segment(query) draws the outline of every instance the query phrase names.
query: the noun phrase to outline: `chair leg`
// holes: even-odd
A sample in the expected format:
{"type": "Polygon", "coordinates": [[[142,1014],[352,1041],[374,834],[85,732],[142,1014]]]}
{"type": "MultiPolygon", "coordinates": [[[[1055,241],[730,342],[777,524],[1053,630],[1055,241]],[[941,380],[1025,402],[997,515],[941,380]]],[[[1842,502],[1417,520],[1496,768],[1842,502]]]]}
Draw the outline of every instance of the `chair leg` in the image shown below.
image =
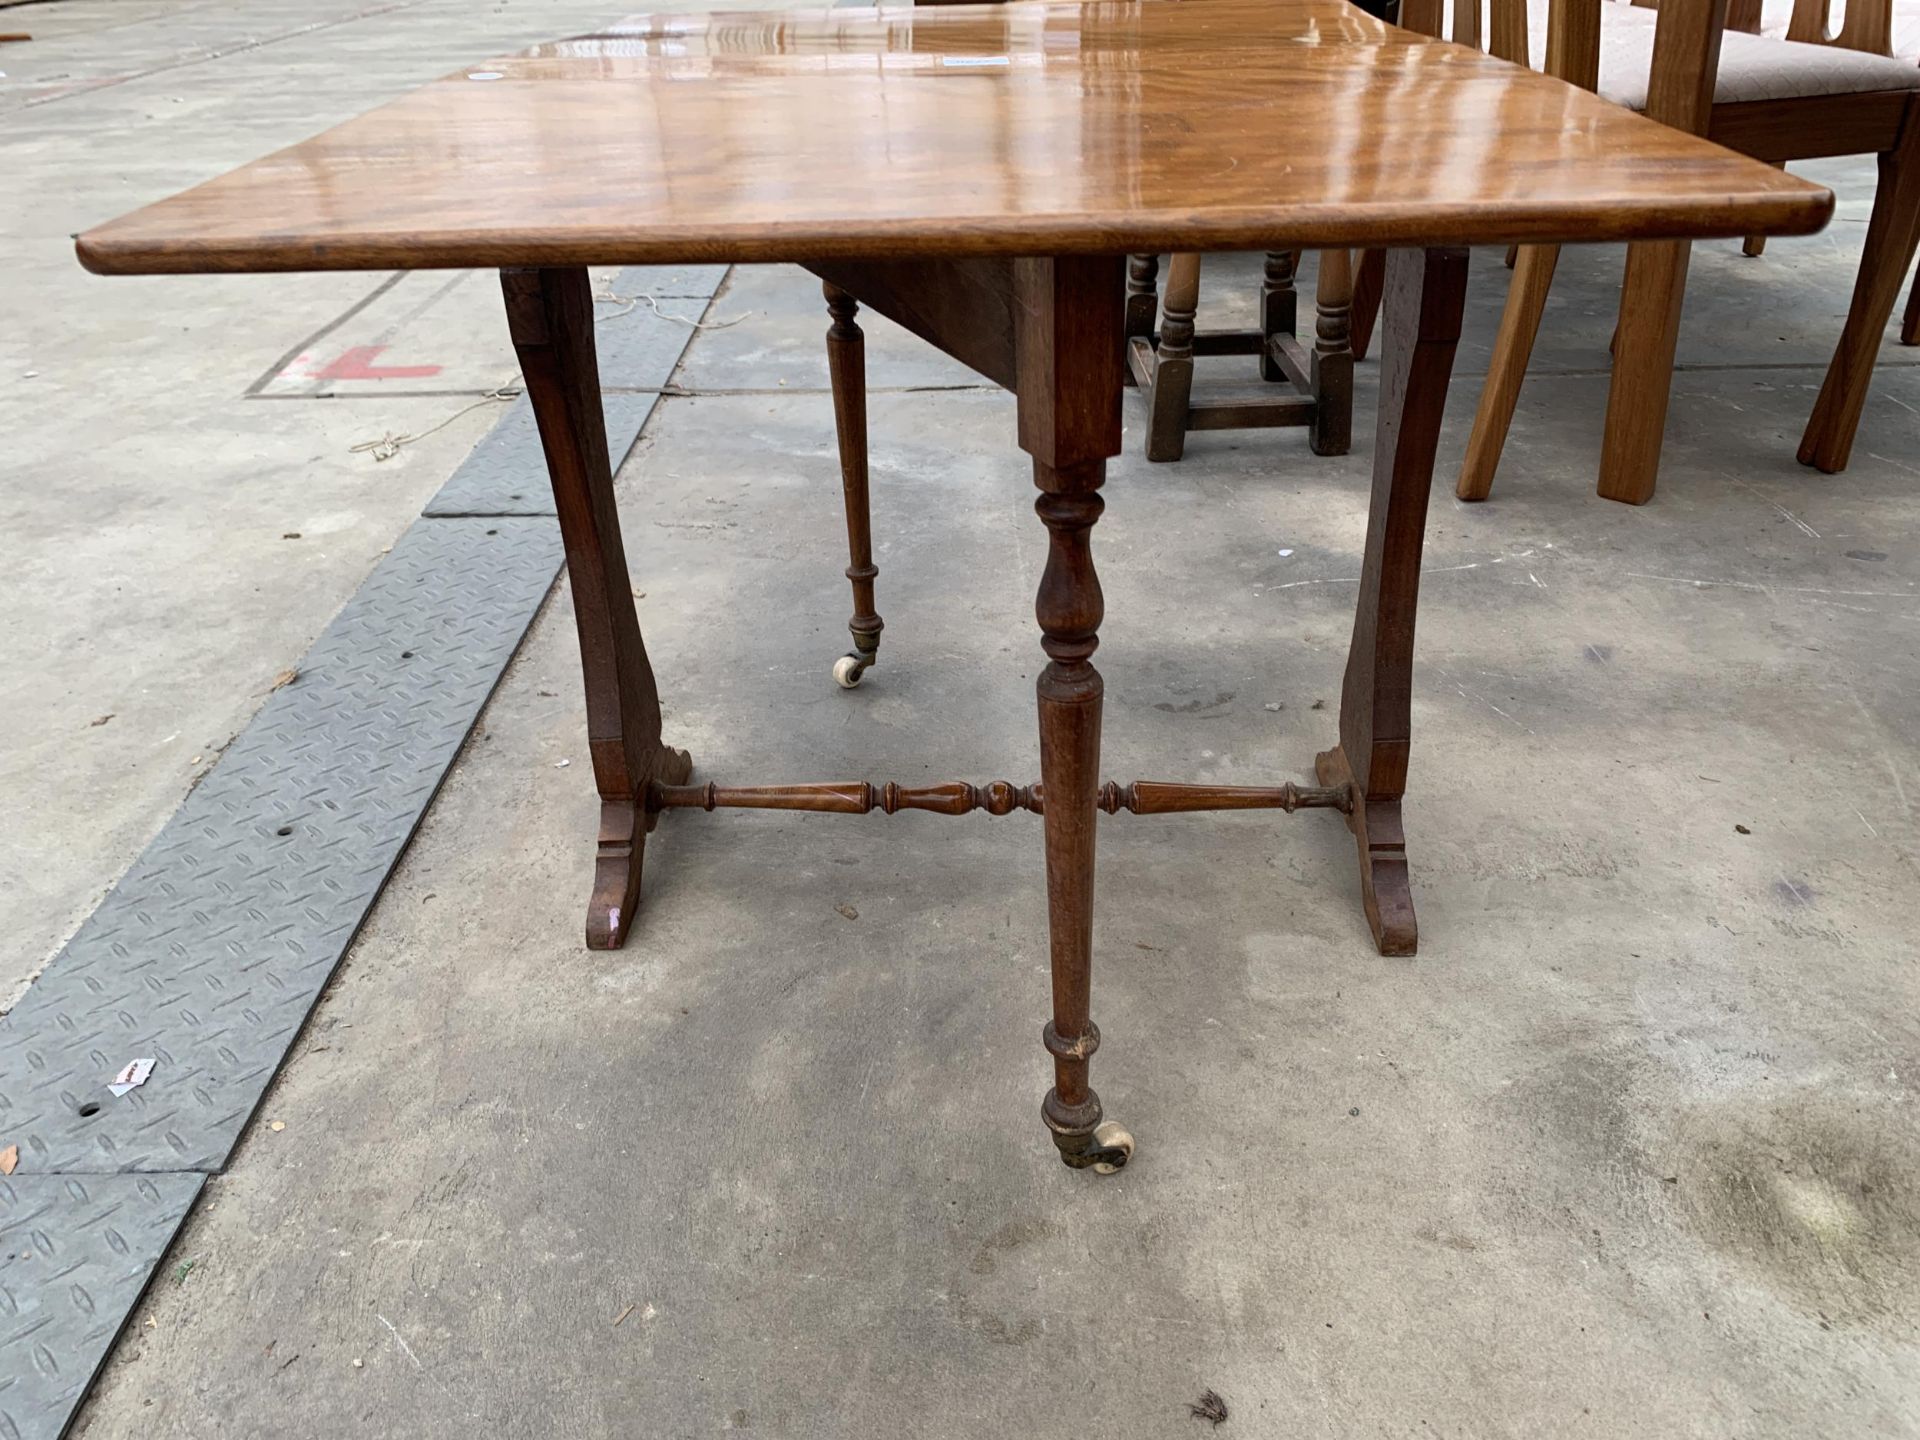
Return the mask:
{"type": "MultiPolygon", "coordinates": [[[[1828,473],[1839,472],[1847,464],[1884,330],[1920,240],[1920,116],[1910,111],[1898,148],[1880,154],[1878,185],[1851,305],[1843,331],[1798,450],[1798,460],[1828,473]]],[[[1911,305],[1903,331],[1913,327],[1915,312],[1911,305]]]]}
{"type": "Polygon", "coordinates": [[[1521,246],[1493,349],[1489,371],[1483,385],[1456,488],[1456,497],[1464,501],[1480,501],[1488,496],[1511,423],[1557,263],[1559,247],[1548,245],[1521,246]]]}
{"type": "Polygon", "coordinates": [[[878,572],[871,555],[868,448],[863,332],[855,320],[859,306],[853,296],[829,282],[823,286],[832,321],[826,339],[841,468],[850,563],[845,572],[852,586],[854,612],[848,625],[855,649],[835,662],[832,675],[842,688],[855,688],[866,670],[876,663],[883,621],[876,612],[875,587],[878,572]]]}
{"type": "Polygon", "coordinates": [[[1351,321],[1351,347],[1356,363],[1366,358],[1380,311],[1384,282],[1386,250],[1376,248],[1362,251],[1354,268],[1351,321]]]}
{"type": "Polygon", "coordinates": [[[1309,376],[1315,403],[1313,419],[1309,431],[1309,446],[1314,454],[1324,456],[1344,455],[1350,450],[1354,357],[1349,336],[1353,294],[1349,251],[1343,248],[1319,253],[1316,293],[1316,335],[1309,376]]]}
{"type": "Polygon", "coordinates": [[[1909,346],[1920,345],[1920,271],[1916,271],[1914,284],[1904,314],[1900,338],[1901,344],[1909,346]]]}
{"type": "Polygon", "coordinates": [[[1630,505],[1646,503],[1654,493],[1671,391],[1672,371],[1690,253],[1689,242],[1664,241],[1633,243],[1628,251],[1602,447],[1598,494],[1630,505]]]}
{"type": "Polygon", "coordinates": [[[1176,461],[1183,457],[1192,390],[1194,321],[1197,308],[1201,257],[1198,253],[1174,254],[1169,261],[1151,399],[1146,448],[1148,461],[1176,461]]]}
{"type": "Polygon", "coordinates": [[[1138,254],[1128,257],[1125,317],[1125,336],[1129,341],[1134,338],[1152,339],[1158,303],[1157,284],[1160,257],[1156,254],[1138,254]]]}
{"type": "Polygon", "coordinates": [[[1262,346],[1258,365],[1262,380],[1270,383],[1283,381],[1288,378],[1274,355],[1272,342],[1276,336],[1295,336],[1297,332],[1297,297],[1295,281],[1301,251],[1266,253],[1260,305],[1262,346]]]}

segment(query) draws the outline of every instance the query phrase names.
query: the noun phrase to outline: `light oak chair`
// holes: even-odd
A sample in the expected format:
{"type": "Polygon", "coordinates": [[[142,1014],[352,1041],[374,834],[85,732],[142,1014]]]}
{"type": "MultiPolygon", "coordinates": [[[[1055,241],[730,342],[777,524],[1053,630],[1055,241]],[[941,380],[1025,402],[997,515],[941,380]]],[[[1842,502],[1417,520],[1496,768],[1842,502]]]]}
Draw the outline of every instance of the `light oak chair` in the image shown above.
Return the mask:
{"type": "MultiPolygon", "coordinates": [[[[1838,45],[1871,54],[1886,55],[1920,67],[1920,0],[1895,0],[1890,8],[1874,4],[1848,5],[1841,24],[1833,29],[1829,7],[1818,0],[1768,0],[1753,17],[1752,25],[1740,25],[1730,17],[1730,28],[1752,29],[1768,37],[1807,43],[1838,45]]],[[[1907,346],[1920,345],[1920,273],[1916,274],[1904,314],[1899,340],[1907,346]]],[[[1759,255],[1764,243],[1757,237],[1747,242],[1747,254],[1759,255]]]]}
{"type": "MultiPolygon", "coordinates": [[[[1879,182],[1850,311],[1799,448],[1799,460],[1829,473],[1845,468],[1882,335],[1920,238],[1920,66],[1847,48],[1778,39],[1726,28],[1727,0],[1664,0],[1658,10],[1600,0],[1492,0],[1497,29],[1527,31],[1529,57],[1552,74],[1669,124],[1772,163],[1862,153],[1879,155],[1879,182]]],[[[1690,246],[1681,241],[1629,245],[1600,467],[1599,494],[1628,503],[1644,503],[1654,493],[1690,246]]],[[[1519,249],[1505,309],[1456,491],[1463,500],[1485,499],[1491,488],[1558,257],[1558,246],[1524,246],[1519,249]]],[[[1891,0],[1852,0],[1856,6],[1888,8],[1891,0]]]]}
{"type": "MultiPolygon", "coordinates": [[[[1523,5],[1492,7],[1484,0],[1458,5],[1451,0],[1400,0],[1398,24],[1403,28],[1449,40],[1524,66],[1529,63],[1529,9],[1523,5]]],[[[1350,345],[1355,362],[1366,359],[1383,294],[1386,250],[1377,248],[1359,252],[1353,266],[1350,345]]],[[[1544,36],[1547,10],[1536,4],[1535,29],[1544,36]]],[[[1512,268],[1518,247],[1509,247],[1506,264],[1512,268]]]]}

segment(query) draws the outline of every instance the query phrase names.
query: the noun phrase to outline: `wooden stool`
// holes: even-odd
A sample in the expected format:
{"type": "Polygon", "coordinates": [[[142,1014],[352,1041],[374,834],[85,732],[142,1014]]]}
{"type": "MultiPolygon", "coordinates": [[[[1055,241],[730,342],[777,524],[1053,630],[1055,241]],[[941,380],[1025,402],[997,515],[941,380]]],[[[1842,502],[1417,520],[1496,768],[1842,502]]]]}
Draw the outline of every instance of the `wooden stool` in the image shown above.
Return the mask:
{"type": "Polygon", "coordinates": [[[1347,250],[1321,251],[1317,281],[1315,338],[1310,355],[1296,338],[1297,300],[1293,282],[1300,252],[1267,252],[1258,329],[1195,332],[1201,256],[1193,252],[1171,256],[1158,336],[1154,332],[1158,255],[1134,255],[1128,263],[1126,323],[1128,376],[1146,398],[1149,417],[1145,454],[1151,462],[1180,460],[1189,430],[1307,426],[1310,449],[1321,456],[1346,454],[1351,438],[1353,352],[1349,341],[1353,278],[1347,250]],[[1285,393],[1253,398],[1194,399],[1193,359],[1211,355],[1257,355],[1261,380],[1288,388],[1285,393]]]}

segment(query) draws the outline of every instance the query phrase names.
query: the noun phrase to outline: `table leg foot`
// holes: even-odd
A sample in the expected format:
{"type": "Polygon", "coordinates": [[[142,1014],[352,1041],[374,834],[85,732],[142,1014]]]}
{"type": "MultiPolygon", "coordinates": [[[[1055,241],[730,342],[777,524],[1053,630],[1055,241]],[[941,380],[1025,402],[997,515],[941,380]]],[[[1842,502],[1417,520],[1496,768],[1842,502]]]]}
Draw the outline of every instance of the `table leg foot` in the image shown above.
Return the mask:
{"type": "MultiPolygon", "coordinates": [[[[658,821],[658,813],[648,810],[643,800],[603,798],[593,885],[586,922],[586,942],[589,950],[621,949],[640,906],[645,839],[658,821]]],[[[685,784],[691,778],[692,764],[689,752],[661,746],[652,772],[660,784],[685,784]]]]}
{"type": "MultiPolygon", "coordinates": [[[[1364,910],[1379,954],[1391,957],[1406,957],[1416,954],[1418,935],[1399,799],[1367,801],[1358,797],[1346,820],[1356,839],[1364,910]]],[[[1337,747],[1316,756],[1315,772],[1323,786],[1352,786],[1352,772],[1343,751],[1337,747]]]]}
{"type": "Polygon", "coordinates": [[[1125,1167],[1135,1151],[1134,1136],[1117,1122],[1100,1120],[1101,1108],[1097,1095],[1088,1089],[1086,1104],[1069,1106],[1060,1102],[1057,1091],[1049,1091],[1042,1107],[1043,1119],[1051,1132],[1063,1163],[1072,1169],[1091,1169],[1100,1174],[1112,1174],[1125,1167]]]}

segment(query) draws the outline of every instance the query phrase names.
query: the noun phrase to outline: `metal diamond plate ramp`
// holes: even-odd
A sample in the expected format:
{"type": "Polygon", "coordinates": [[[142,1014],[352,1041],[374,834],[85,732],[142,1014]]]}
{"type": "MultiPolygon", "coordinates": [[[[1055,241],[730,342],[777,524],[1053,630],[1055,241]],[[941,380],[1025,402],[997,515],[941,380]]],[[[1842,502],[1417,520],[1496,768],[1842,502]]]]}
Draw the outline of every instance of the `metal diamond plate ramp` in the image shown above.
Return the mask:
{"type": "MultiPolygon", "coordinates": [[[[595,333],[610,458],[616,472],[636,441],[657,400],[657,391],[670,381],[705,305],[726,275],[726,266],[634,267],[621,271],[605,289],[612,300],[597,296],[595,333]],[[661,306],[658,312],[639,297],[649,297],[661,306]]],[[[422,511],[437,517],[555,514],[537,428],[529,399],[522,394],[422,511]]]]}
{"type": "Polygon", "coordinates": [[[203,1175],[187,1173],[162,1175],[19,1175],[0,1179],[0,1436],[7,1440],[58,1440],[204,1183],[203,1175]]]}
{"type": "Polygon", "coordinates": [[[301,1025],[358,929],[557,573],[563,552],[551,518],[421,519],[409,529],[302,661],[296,679],[270,696],[259,714],[0,1026],[0,1133],[21,1146],[21,1173],[213,1170],[222,1166],[301,1025]],[[103,1086],[132,1057],[157,1057],[152,1079],[118,1099],[103,1086]]]}
{"type": "MultiPolygon", "coordinates": [[[[560,569],[562,550],[531,405],[522,396],[444,487],[144,853],[0,1025],[0,1137],[21,1148],[19,1173],[0,1180],[0,1440],[55,1440],[63,1434],[206,1179],[223,1166],[325,985],[346,952],[560,569]],[[105,1084],[131,1058],[157,1059],[146,1084],[116,1099],[105,1084]]],[[[633,445],[726,267],[631,268],[617,276],[596,327],[611,455],[617,465],[633,445]]]]}
{"type": "Polygon", "coordinates": [[[595,337],[599,375],[603,390],[653,390],[667,383],[706,306],[709,294],[667,299],[647,289],[644,280],[634,280],[631,269],[616,276],[607,293],[615,299],[597,297],[595,337]]]}
{"type": "MultiPolygon", "coordinates": [[[[530,400],[523,394],[428,503],[422,514],[432,517],[523,515],[556,516],[540,440],[530,400]]],[[[656,393],[607,391],[602,397],[612,467],[617,470],[636,441],[658,398],[656,393]]]]}

